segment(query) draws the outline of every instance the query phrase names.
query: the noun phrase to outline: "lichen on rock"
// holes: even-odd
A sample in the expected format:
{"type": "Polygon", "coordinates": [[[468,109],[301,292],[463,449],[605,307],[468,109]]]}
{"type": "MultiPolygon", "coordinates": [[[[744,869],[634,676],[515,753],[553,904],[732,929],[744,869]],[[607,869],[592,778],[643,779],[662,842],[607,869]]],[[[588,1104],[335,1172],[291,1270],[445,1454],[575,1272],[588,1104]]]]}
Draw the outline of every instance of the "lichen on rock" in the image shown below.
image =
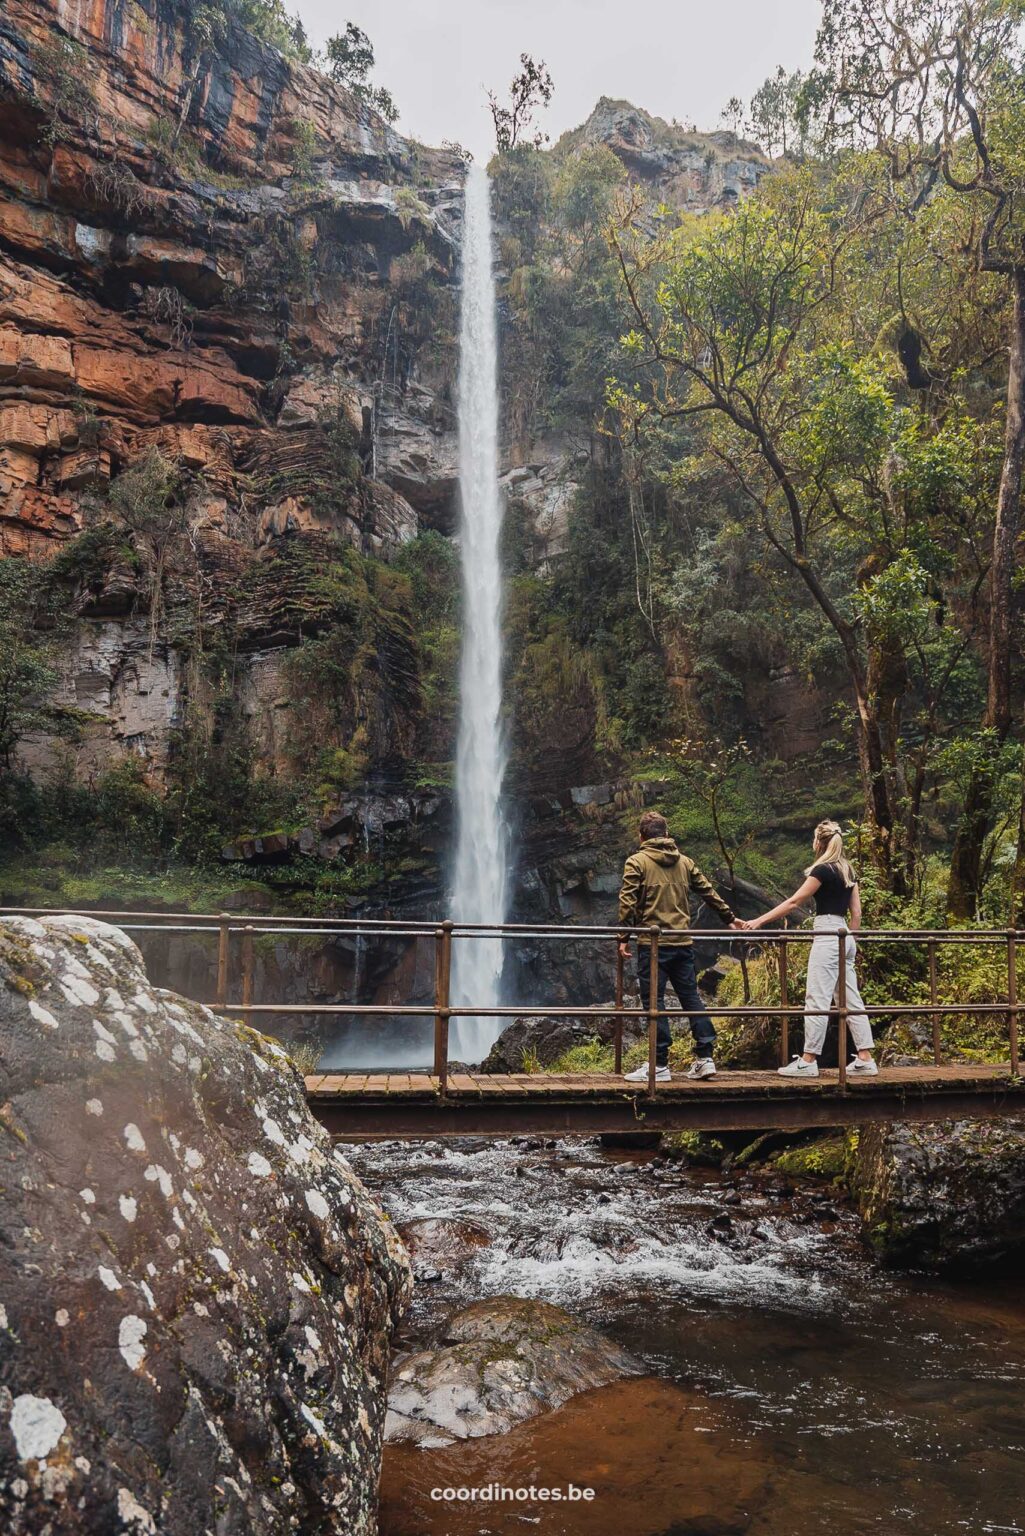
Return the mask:
{"type": "Polygon", "coordinates": [[[397,1357],[392,1375],[386,1433],[388,1441],[418,1444],[424,1448],[439,1448],[458,1440],[505,1433],[515,1425],[562,1406],[573,1396],[630,1376],[645,1374],[643,1366],[626,1351],[551,1303],[512,1296],[500,1296],[471,1304],[448,1319],[440,1346],[397,1357]]]}
{"type": "Polygon", "coordinates": [[[374,1529],[390,1337],[408,1301],[412,1277],[401,1240],[307,1110],[301,1080],[279,1045],[149,983],[134,943],[117,928],[82,917],[52,916],[0,923],[4,984],[0,992],[0,1148],[4,1243],[0,1255],[0,1526],[8,1536],[39,1532],[282,1533],[370,1535],[374,1529]]]}

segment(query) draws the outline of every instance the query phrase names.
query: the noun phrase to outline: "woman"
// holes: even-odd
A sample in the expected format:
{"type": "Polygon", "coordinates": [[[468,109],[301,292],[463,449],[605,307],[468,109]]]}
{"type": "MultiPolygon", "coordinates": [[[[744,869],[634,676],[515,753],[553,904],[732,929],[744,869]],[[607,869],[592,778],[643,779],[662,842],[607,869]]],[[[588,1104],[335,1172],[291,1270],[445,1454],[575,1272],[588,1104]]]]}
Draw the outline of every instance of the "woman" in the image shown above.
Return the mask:
{"type": "MultiPolygon", "coordinates": [[[[801,886],[788,899],[745,925],[752,930],[766,926],[814,898],[816,913],[806,982],[804,1052],[778,1071],[782,1076],[818,1077],[818,1062],[837,985],[839,969],[839,942],[834,935],[846,926],[852,935],[861,925],[861,904],[856,876],[844,855],[842,830],[834,820],[824,820],[816,827],[813,840],[814,859],[801,886]]],[[[871,1053],[873,1045],[871,1028],[859,990],[855,968],[856,942],[849,934],[845,944],[847,1020],[857,1053],[848,1065],[848,1072],[874,1076],[878,1069],[871,1053]]]]}

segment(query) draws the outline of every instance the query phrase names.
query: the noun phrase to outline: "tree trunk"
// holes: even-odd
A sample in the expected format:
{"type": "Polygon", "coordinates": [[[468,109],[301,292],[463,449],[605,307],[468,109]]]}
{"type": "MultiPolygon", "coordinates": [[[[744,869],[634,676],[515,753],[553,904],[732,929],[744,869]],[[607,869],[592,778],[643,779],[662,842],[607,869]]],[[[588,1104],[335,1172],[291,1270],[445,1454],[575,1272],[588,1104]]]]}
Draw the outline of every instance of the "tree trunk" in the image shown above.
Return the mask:
{"type": "MultiPolygon", "coordinates": [[[[867,707],[874,723],[870,729],[878,734],[878,752],[882,767],[886,822],[885,829],[889,838],[885,868],[889,877],[889,887],[898,895],[906,895],[913,856],[916,832],[907,819],[906,792],[900,760],[900,735],[904,702],[909,682],[904,648],[896,639],[872,644],[869,648],[865,687],[868,698],[867,707]]],[[[882,832],[883,826],[879,821],[880,807],[873,800],[874,817],[882,832]]]]}
{"type": "MultiPolygon", "coordinates": [[[[1014,590],[1023,465],[1025,461],[1025,266],[1013,272],[1013,304],[1009,350],[1009,367],[1004,458],[996,510],[990,578],[990,617],[987,702],[983,726],[994,731],[998,741],[1003,743],[1011,727],[1011,655],[1015,611],[1014,590]]],[[[973,774],[969,784],[964,817],[955,839],[947,893],[947,912],[951,918],[965,920],[975,917],[981,896],[982,848],[992,822],[993,775],[984,771],[973,774]]]]}
{"type": "Polygon", "coordinates": [[[895,859],[894,836],[895,819],[887,777],[887,768],[878,713],[873,700],[862,683],[855,679],[856,699],[859,721],[859,762],[871,825],[873,859],[886,888],[899,895],[905,894],[905,884],[899,859],[895,859]]]}
{"type": "Polygon", "coordinates": [[[1019,929],[1025,928],[1025,743],[1023,743],[1022,754],[1022,773],[1016,853],[1012,876],[1008,920],[1010,926],[1019,929]]]}

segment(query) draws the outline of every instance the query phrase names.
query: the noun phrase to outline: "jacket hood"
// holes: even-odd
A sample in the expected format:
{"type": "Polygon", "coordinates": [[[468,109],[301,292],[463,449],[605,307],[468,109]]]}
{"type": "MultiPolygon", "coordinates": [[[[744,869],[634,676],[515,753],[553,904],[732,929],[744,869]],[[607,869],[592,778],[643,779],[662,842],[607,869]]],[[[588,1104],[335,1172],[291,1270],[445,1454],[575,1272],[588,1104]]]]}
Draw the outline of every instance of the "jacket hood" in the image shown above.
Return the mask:
{"type": "Polygon", "coordinates": [[[678,862],[681,856],[675,841],[669,837],[658,837],[643,841],[640,849],[662,865],[671,866],[678,862]]]}

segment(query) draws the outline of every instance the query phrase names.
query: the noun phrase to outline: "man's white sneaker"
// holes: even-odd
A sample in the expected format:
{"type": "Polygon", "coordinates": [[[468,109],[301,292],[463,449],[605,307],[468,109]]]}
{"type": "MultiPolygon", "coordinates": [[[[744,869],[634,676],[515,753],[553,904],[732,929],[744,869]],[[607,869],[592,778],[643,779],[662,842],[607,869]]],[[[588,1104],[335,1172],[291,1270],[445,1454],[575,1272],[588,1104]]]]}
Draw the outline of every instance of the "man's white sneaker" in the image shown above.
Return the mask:
{"type": "MultiPolygon", "coordinates": [[[[628,1073],[624,1074],[625,1080],[629,1082],[642,1083],[647,1082],[649,1074],[649,1065],[645,1064],[628,1073]]],[[[656,1067],[655,1077],[656,1082],[665,1082],[671,1080],[671,1072],[667,1066],[656,1067]]]]}
{"type": "Polygon", "coordinates": [[[787,1065],[778,1069],[778,1075],[801,1077],[817,1077],[819,1073],[817,1061],[807,1062],[802,1057],[797,1056],[787,1065]]]}
{"type": "Polygon", "coordinates": [[[856,1056],[848,1064],[847,1071],[852,1074],[865,1075],[877,1075],[879,1070],[876,1062],[873,1058],[865,1059],[856,1056]]]}
{"type": "Polygon", "coordinates": [[[693,1061],[686,1075],[687,1079],[702,1079],[714,1077],[716,1073],[716,1068],[713,1060],[709,1058],[700,1058],[693,1061]]]}

